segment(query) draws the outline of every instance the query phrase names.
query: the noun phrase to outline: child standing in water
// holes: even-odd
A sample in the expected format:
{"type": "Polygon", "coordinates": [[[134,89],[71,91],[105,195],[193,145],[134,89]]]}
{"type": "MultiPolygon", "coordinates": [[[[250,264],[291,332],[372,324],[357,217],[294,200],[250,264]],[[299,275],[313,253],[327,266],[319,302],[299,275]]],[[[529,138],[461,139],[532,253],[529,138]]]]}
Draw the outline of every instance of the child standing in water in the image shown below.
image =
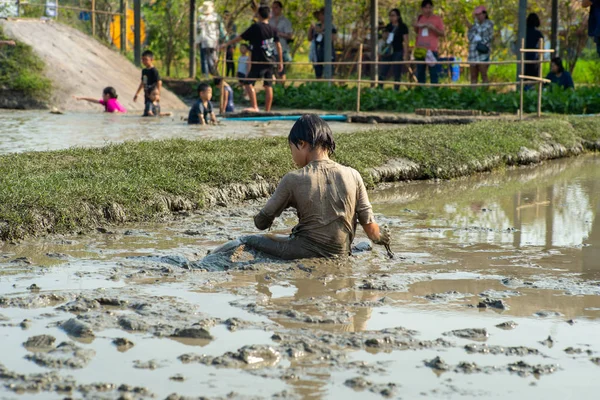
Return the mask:
{"type": "Polygon", "coordinates": [[[364,183],[359,173],[354,169],[340,165],[329,158],[335,150],[335,143],[331,130],[325,121],[315,114],[302,116],[294,125],[289,134],[288,141],[293,161],[301,169],[285,174],[275,192],[263,208],[254,218],[255,226],[261,230],[269,229],[276,217],[289,207],[295,208],[299,219],[290,236],[260,235],[245,236],[236,241],[228,243],[217,249],[212,253],[227,252],[243,244],[248,247],[275,257],[287,260],[303,258],[345,256],[350,254],[357,222],[361,225],[368,236],[374,243],[385,246],[389,255],[393,255],[389,249],[390,237],[387,229],[380,229],[375,220],[364,183]]]}
{"type": "Polygon", "coordinates": [[[103,90],[102,99],[99,100],[95,98],[83,97],[74,96],[75,99],[79,101],[87,101],[93,103],[97,103],[103,105],[105,108],[105,112],[112,113],[126,113],[126,109],[117,101],[118,96],[115,89],[112,87],[107,87],[103,90]]]}
{"type": "Polygon", "coordinates": [[[206,125],[210,123],[215,125],[217,121],[215,113],[214,113],[211,101],[212,95],[212,88],[207,83],[201,83],[198,87],[199,100],[191,107],[188,117],[188,124],[195,124],[206,125]]]}
{"type": "Polygon", "coordinates": [[[137,100],[139,92],[143,89],[144,91],[144,116],[151,116],[147,113],[152,107],[152,101],[150,97],[151,92],[156,89],[159,95],[162,88],[162,82],[158,70],[153,66],[154,56],[151,50],[147,50],[142,53],[141,61],[145,68],[142,70],[141,81],[133,99],[135,103],[137,100]]]}
{"type": "Polygon", "coordinates": [[[224,109],[220,105],[219,109],[221,116],[226,112],[234,112],[234,100],[233,96],[234,96],[233,90],[229,84],[220,78],[214,78],[214,86],[220,86],[223,82],[223,91],[222,95],[224,99],[220,104],[222,104],[224,109]]]}

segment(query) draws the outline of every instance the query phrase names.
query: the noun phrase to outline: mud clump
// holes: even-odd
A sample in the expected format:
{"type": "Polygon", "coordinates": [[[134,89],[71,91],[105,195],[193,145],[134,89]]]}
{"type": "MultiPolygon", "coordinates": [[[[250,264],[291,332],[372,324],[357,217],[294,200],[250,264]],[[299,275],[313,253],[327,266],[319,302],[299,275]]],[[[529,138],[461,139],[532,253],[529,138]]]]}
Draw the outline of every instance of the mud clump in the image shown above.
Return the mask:
{"type": "Polygon", "coordinates": [[[164,365],[156,360],[142,361],[138,360],[134,360],[134,362],[133,367],[137,369],[143,369],[154,370],[158,368],[162,368],[164,365]]]}
{"type": "Polygon", "coordinates": [[[72,318],[65,322],[59,326],[69,335],[79,338],[93,338],[96,336],[92,330],[87,324],[76,319],[72,318]]]}
{"type": "Polygon", "coordinates": [[[548,347],[548,348],[552,348],[554,344],[554,341],[552,337],[550,336],[548,336],[545,340],[538,342],[541,344],[548,347]]]}
{"type": "Polygon", "coordinates": [[[540,355],[540,353],[537,349],[520,346],[513,347],[493,346],[489,346],[486,344],[469,344],[464,347],[466,351],[471,354],[486,354],[499,355],[503,354],[509,356],[521,356],[536,355],[540,355]]]}
{"type": "Polygon", "coordinates": [[[391,397],[395,394],[397,385],[393,383],[383,384],[375,384],[369,381],[362,377],[356,377],[346,380],[344,383],[344,385],[356,391],[368,390],[373,393],[378,394],[382,396],[387,398],[391,397]]]}
{"type": "Polygon", "coordinates": [[[172,336],[174,337],[185,338],[198,339],[213,340],[213,336],[211,335],[209,331],[203,328],[192,327],[192,328],[177,329],[172,336]]]}
{"type": "Polygon", "coordinates": [[[510,373],[515,373],[522,377],[526,377],[532,374],[536,376],[546,375],[554,373],[558,370],[558,365],[530,365],[523,361],[519,361],[508,365],[508,369],[510,373]]]}
{"type": "Polygon", "coordinates": [[[577,348],[569,347],[563,350],[567,354],[573,355],[578,354],[583,354],[585,353],[589,355],[591,355],[594,353],[590,350],[584,350],[580,348],[577,348]]]}
{"type": "Polygon", "coordinates": [[[27,349],[31,351],[38,350],[50,349],[54,347],[54,343],[56,342],[56,338],[52,336],[48,335],[40,335],[36,336],[29,337],[27,341],[22,344],[27,349]]]}
{"type": "Polygon", "coordinates": [[[36,284],[34,283],[27,287],[27,290],[34,292],[38,292],[42,289],[36,284]]]}
{"type": "Polygon", "coordinates": [[[497,299],[485,298],[478,303],[477,307],[480,308],[491,308],[501,310],[508,310],[509,306],[501,299],[497,299]]]}
{"type": "Polygon", "coordinates": [[[429,360],[425,360],[424,363],[425,366],[433,369],[439,371],[446,371],[450,370],[451,367],[444,361],[438,356],[437,356],[433,359],[429,360]]]}
{"type": "Polygon", "coordinates": [[[130,331],[147,331],[149,327],[147,323],[139,318],[128,316],[124,316],[119,318],[118,322],[121,327],[125,330],[130,331]]]}
{"type": "Polygon", "coordinates": [[[269,366],[273,366],[279,363],[281,357],[280,353],[270,346],[253,345],[243,347],[234,352],[228,352],[220,356],[215,357],[204,355],[185,354],[178,357],[181,362],[186,363],[198,363],[220,367],[229,368],[239,368],[248,367],[259,368],[269,366]]]}
{"type": "Polygon", "coordinates": [[[127,350],[128,350],[134,346],[134,343],[129,340],[130,339],[122,338],[117,338],[112,341],[112,342],[116,347],[117,345],[117,350],[123,352],[127,350]]]}
{"type": "Polygon", "coordinates": [[[468,329],[455,330],[448,332],[443,333],[443,335],[448,336],[453,336],[461,338],[466,339],[477,341],[486,341],[489,335],[486,329],[472,328],[466,328],[468,329]]]}
{"type": "Polygon", "coordinates": [[[558,312],[554,311],[549,311],[543,310],[535,313],[534,312],[534,316],[541,318],[545,318],[558,317],[562,316],[562,314],[558,312]]]}
{"type": "Polygon", "coordinates": [[[591,358],[590,361],[598,366],[600,366],[600,357],[594,357],[596,358],[591,358]]]}
{"type": "Polygon", "coordinates": [[[507,321],[496,325],[497,328],[505,330],[510,330],[517,329],[515,328],[519,325],[516,322],[512,321],[507,321]]]}
{"type": "Polygon", "coordinates": [[[80,369],[86,367],[87,365],[95,355],[95,351],[90,349],[84,349],[71,342],[64,342],[46,353],[37,353],[25,355],[25,358],[43,367],[56,368],[80,369]]]}

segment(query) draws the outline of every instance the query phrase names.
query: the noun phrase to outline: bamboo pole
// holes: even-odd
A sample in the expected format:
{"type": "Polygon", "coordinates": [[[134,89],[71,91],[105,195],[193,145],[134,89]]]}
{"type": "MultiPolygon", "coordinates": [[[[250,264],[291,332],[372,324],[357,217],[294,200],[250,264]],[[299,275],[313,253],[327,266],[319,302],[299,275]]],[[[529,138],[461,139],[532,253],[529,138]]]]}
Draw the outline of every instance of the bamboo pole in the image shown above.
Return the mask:
{"type": "Polygon", "coordinates": [[[220,92],[220,114],[222,117],[225,113],[225,111],[226,105],[224,99],[225,76],[226,72],[225,67],[226,69],[226,50],[222,52],[223,56],[223,57],[221,65],[221,71],[220,92]]]}
{"type": "Polygon", "coordinates": [[[363,48],[363,44],[361,43],[359,47],[358,68],[357,92],[357,101],[356,112],[360,112],[361,90],[362,68],[363,48]]]}
{"type": "MultiPolygon", "coordinates": [[[[539,80],[538,87],[538,98],[537,113],[537,117],[539,118],[541,117],[542,99],[542,95],[543,83],[540,79],[543,79],[543,72],[542,70],[544,53],[540,52],[538,59],[539,63],[538,65],[540,82],[539,80]]],[[[542,38],[539,42],[540,49],[544,49],[544,39],[542,38]]]]}
{"type": "MultiPolygon", "coordinates": [[[[524,79],[520,77],[520,102],[519,117],[521,121],[523,119],[524,97],[524,79]]],[[[521,39],[521,55],[520,59],[521,63],[520,68],[521,73],[524,74],[524,61],[525,55],[523,51],[525,44],[525,39],[521,39]]]]}
{"type": "Polygon", "coordinates": [[[95,37],[96,26],[95,15],[95,11],[96,5],[95,0],[92,0],[91,5],[92,8],[91,13],[92,34],[92,37],[95,37]]]}
{"type": "Polygon", "coordinates": [[[120,41],[121,53],[126,54],[127,48],[127,33],[126,26],[127,20],[126,16],[127,12],[127,0],[120,0],[120,12],[121,16],[120,33],[120,41]]]}

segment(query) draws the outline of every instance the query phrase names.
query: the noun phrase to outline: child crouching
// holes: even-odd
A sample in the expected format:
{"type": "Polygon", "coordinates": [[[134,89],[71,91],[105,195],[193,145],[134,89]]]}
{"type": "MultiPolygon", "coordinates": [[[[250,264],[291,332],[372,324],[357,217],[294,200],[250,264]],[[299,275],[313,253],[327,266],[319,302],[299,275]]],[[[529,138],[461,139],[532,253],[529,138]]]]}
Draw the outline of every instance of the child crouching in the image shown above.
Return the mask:
{"type": "Polygon", "coordinates": [[[213,107],[211,102],[212,94],[212,88],[207,83],[201,83],[198,87],[198,92],[199,100],[191,107],[188,117],[188,124],[195,124],[206,125],[210,123],[215,125],[217,121],[215,113],[213,111],[213,107]]]}

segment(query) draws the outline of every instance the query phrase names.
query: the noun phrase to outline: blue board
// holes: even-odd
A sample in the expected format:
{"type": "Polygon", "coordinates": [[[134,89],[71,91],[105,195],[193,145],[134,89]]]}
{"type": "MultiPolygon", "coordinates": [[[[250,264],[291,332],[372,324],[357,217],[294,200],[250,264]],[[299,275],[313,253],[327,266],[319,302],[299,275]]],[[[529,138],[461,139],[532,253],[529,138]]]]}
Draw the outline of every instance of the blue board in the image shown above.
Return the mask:
{"type": "MultiPolygon", "coordinates": [[[[239,117],[225,118],[226,121],[252,121],[256,122],[277,121],[295,121],[301,117],[300,115],[287,115],[283,116],[267,116],[245,117],[239,117]]],[[[346,115],[320,115],[321,118],[326,121],[337,121],[346,122],[348,118],[346,115]]]]}

